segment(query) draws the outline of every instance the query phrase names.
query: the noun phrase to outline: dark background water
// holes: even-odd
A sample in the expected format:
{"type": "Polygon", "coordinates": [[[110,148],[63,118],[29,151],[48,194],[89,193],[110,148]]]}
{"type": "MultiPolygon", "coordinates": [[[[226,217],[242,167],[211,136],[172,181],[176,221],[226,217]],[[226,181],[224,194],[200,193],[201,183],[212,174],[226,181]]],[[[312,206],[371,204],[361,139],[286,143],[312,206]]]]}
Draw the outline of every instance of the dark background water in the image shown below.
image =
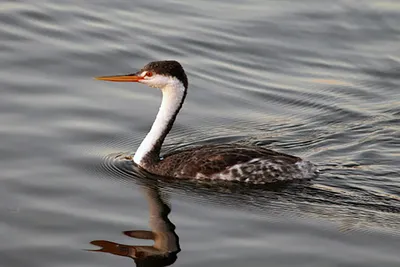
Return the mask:
{"type": "Polygon", "coordinates": [[[165,150],[192,144],[239,142],[260,145],[307,158],[317,164],[322,171],[320,177],[310,184],[287,187],[279,190],[253,189],[241,187],[212,187],[191,183],[170,183],[160,180],[157,191],[172,208],[168,218],[175,225],[181,249],[175,266],[400,266],[399,248],[400,210],[400,3],[396,1],[260,1],[72,1],[21,1],[0,2],[0,168],[0,266],[129,266],[135,263],[127,258],[85,251],[97,248],[89,243],[94,240],[106,240],[126,244],[153,244],[148,241],[134,240],[120,233],[127,230],[150,230],[148,205],[152,203],[136,172],[121,168],[109,154],[117,152],[134,152],[154,119],[161,97],[159,92],[141,85],[105,83],[93,80],[92,76],[129,73],[154,60],[175,59],[181,62],[188,73],[190,85],[188,98],[166,143],[165,150]]]}

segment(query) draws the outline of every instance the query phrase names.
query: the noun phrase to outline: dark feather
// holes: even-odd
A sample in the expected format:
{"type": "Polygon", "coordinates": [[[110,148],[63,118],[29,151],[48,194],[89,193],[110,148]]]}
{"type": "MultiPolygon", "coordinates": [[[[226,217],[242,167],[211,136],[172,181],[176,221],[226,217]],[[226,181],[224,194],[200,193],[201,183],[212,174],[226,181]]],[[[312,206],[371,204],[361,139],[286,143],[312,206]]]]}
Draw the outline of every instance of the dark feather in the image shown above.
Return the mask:
{"type": "Polygon", "coordinates": [[[242,176],[232,180],[239,180],[246,179],[246,170],[249,170],[248,177],[252,176],[251,170],[262,170],[263,166],[258,166],[259,163],[248,163],[259,158],[263,162],[268,162],[269,164],[279,166],[280,171],[266,168],[260,180],[276,179],[281,180],[275,176],[283,174],[294,167],[296,163],[301,161],[301,158],[277,152],[261,147],[247,146],[232,144],[223,144],[219,145],[208,145],[200,147],[196,147],[178,151],[165,155],[163,159],[154,165],[147,167],[150,172],[163,176],[182,178],[196,178],[200,174],[206,177],[211,177],[216,174],[223,173],[227,173],[229,168],[237,164],[244,164],[243,168],[242,176]]]}

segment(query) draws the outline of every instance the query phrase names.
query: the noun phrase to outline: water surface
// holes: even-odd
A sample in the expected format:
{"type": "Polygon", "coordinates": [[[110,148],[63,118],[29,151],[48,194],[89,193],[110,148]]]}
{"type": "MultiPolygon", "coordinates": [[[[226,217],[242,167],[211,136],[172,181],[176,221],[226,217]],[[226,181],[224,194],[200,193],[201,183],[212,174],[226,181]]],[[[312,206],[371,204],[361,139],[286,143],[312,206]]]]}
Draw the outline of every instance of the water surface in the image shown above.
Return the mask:
{"type": "MultiPolygon", "coordinates": [[[[149,219],[153,207],[160,207],[159,232],[168,234],[173,253],[170,259],[174,266],[379,266],[399,266],[400,192],[400,49],[400,5],[395,1],[366,0],[362,1],[218,1],[81,1],[20,1],[4,1],[0,5],[0,123],[0,165],[2,172],[0,179],[0,266],[129,266],[135,263],[130,258],[86,251],[100,248],[90,243],[97,240],[121,244],[153,246],[151,240],[133,239],[122,231],[154,231],[149,219]],[[165,151],[196,144],[236,142],[263,146],[309,159],[322,169],[319,178],[310,183],[279,188],[252,188],[241,186],[216,187],[197,183],[144,179],[138,171],[113,157],[117,152],[133,153],[149,129],[160,103],[160,92],[142,85],[108,83],[92,80],[93,76],[131,73],[152,60],[173,59],[181,62],[188,74],[190,86],[187,100],[164,147],[165,151]]],[[[124,247],[119,253],[129,252],[133,247],[124,247]]]]}

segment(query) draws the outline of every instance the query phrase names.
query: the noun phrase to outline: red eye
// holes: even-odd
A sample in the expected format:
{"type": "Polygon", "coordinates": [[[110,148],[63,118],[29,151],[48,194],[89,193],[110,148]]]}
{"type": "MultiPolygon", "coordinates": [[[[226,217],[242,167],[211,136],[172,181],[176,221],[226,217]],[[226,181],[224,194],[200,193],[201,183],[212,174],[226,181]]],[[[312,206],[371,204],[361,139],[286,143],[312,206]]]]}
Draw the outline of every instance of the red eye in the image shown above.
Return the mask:
{"type": "Polygon", "coordinates": [[[144,75],[147,77],[152,77],[153,75],[153,73],[152,72],[148,72],[144,75]]]}

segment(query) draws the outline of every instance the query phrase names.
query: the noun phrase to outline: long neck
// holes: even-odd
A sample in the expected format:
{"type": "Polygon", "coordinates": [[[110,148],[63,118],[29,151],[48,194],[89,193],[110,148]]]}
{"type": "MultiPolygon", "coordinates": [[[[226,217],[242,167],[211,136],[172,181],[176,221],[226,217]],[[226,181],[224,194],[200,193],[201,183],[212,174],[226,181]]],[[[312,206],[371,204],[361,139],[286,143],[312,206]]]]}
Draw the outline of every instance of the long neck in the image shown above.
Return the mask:
{"type": "Polygon", "coordinates": [[[180,81],[174,78],[171,78],[171,82],[161,90],[163,94],[162,102],[155,120],[150,131],[140,145],[134,156],[134,162],[140,166],[145,167],[150,164],[154,164],[160,160],[160,150],[166,136],[171,129],[173,124],[186,96],[186,89],[180,81]]]}

